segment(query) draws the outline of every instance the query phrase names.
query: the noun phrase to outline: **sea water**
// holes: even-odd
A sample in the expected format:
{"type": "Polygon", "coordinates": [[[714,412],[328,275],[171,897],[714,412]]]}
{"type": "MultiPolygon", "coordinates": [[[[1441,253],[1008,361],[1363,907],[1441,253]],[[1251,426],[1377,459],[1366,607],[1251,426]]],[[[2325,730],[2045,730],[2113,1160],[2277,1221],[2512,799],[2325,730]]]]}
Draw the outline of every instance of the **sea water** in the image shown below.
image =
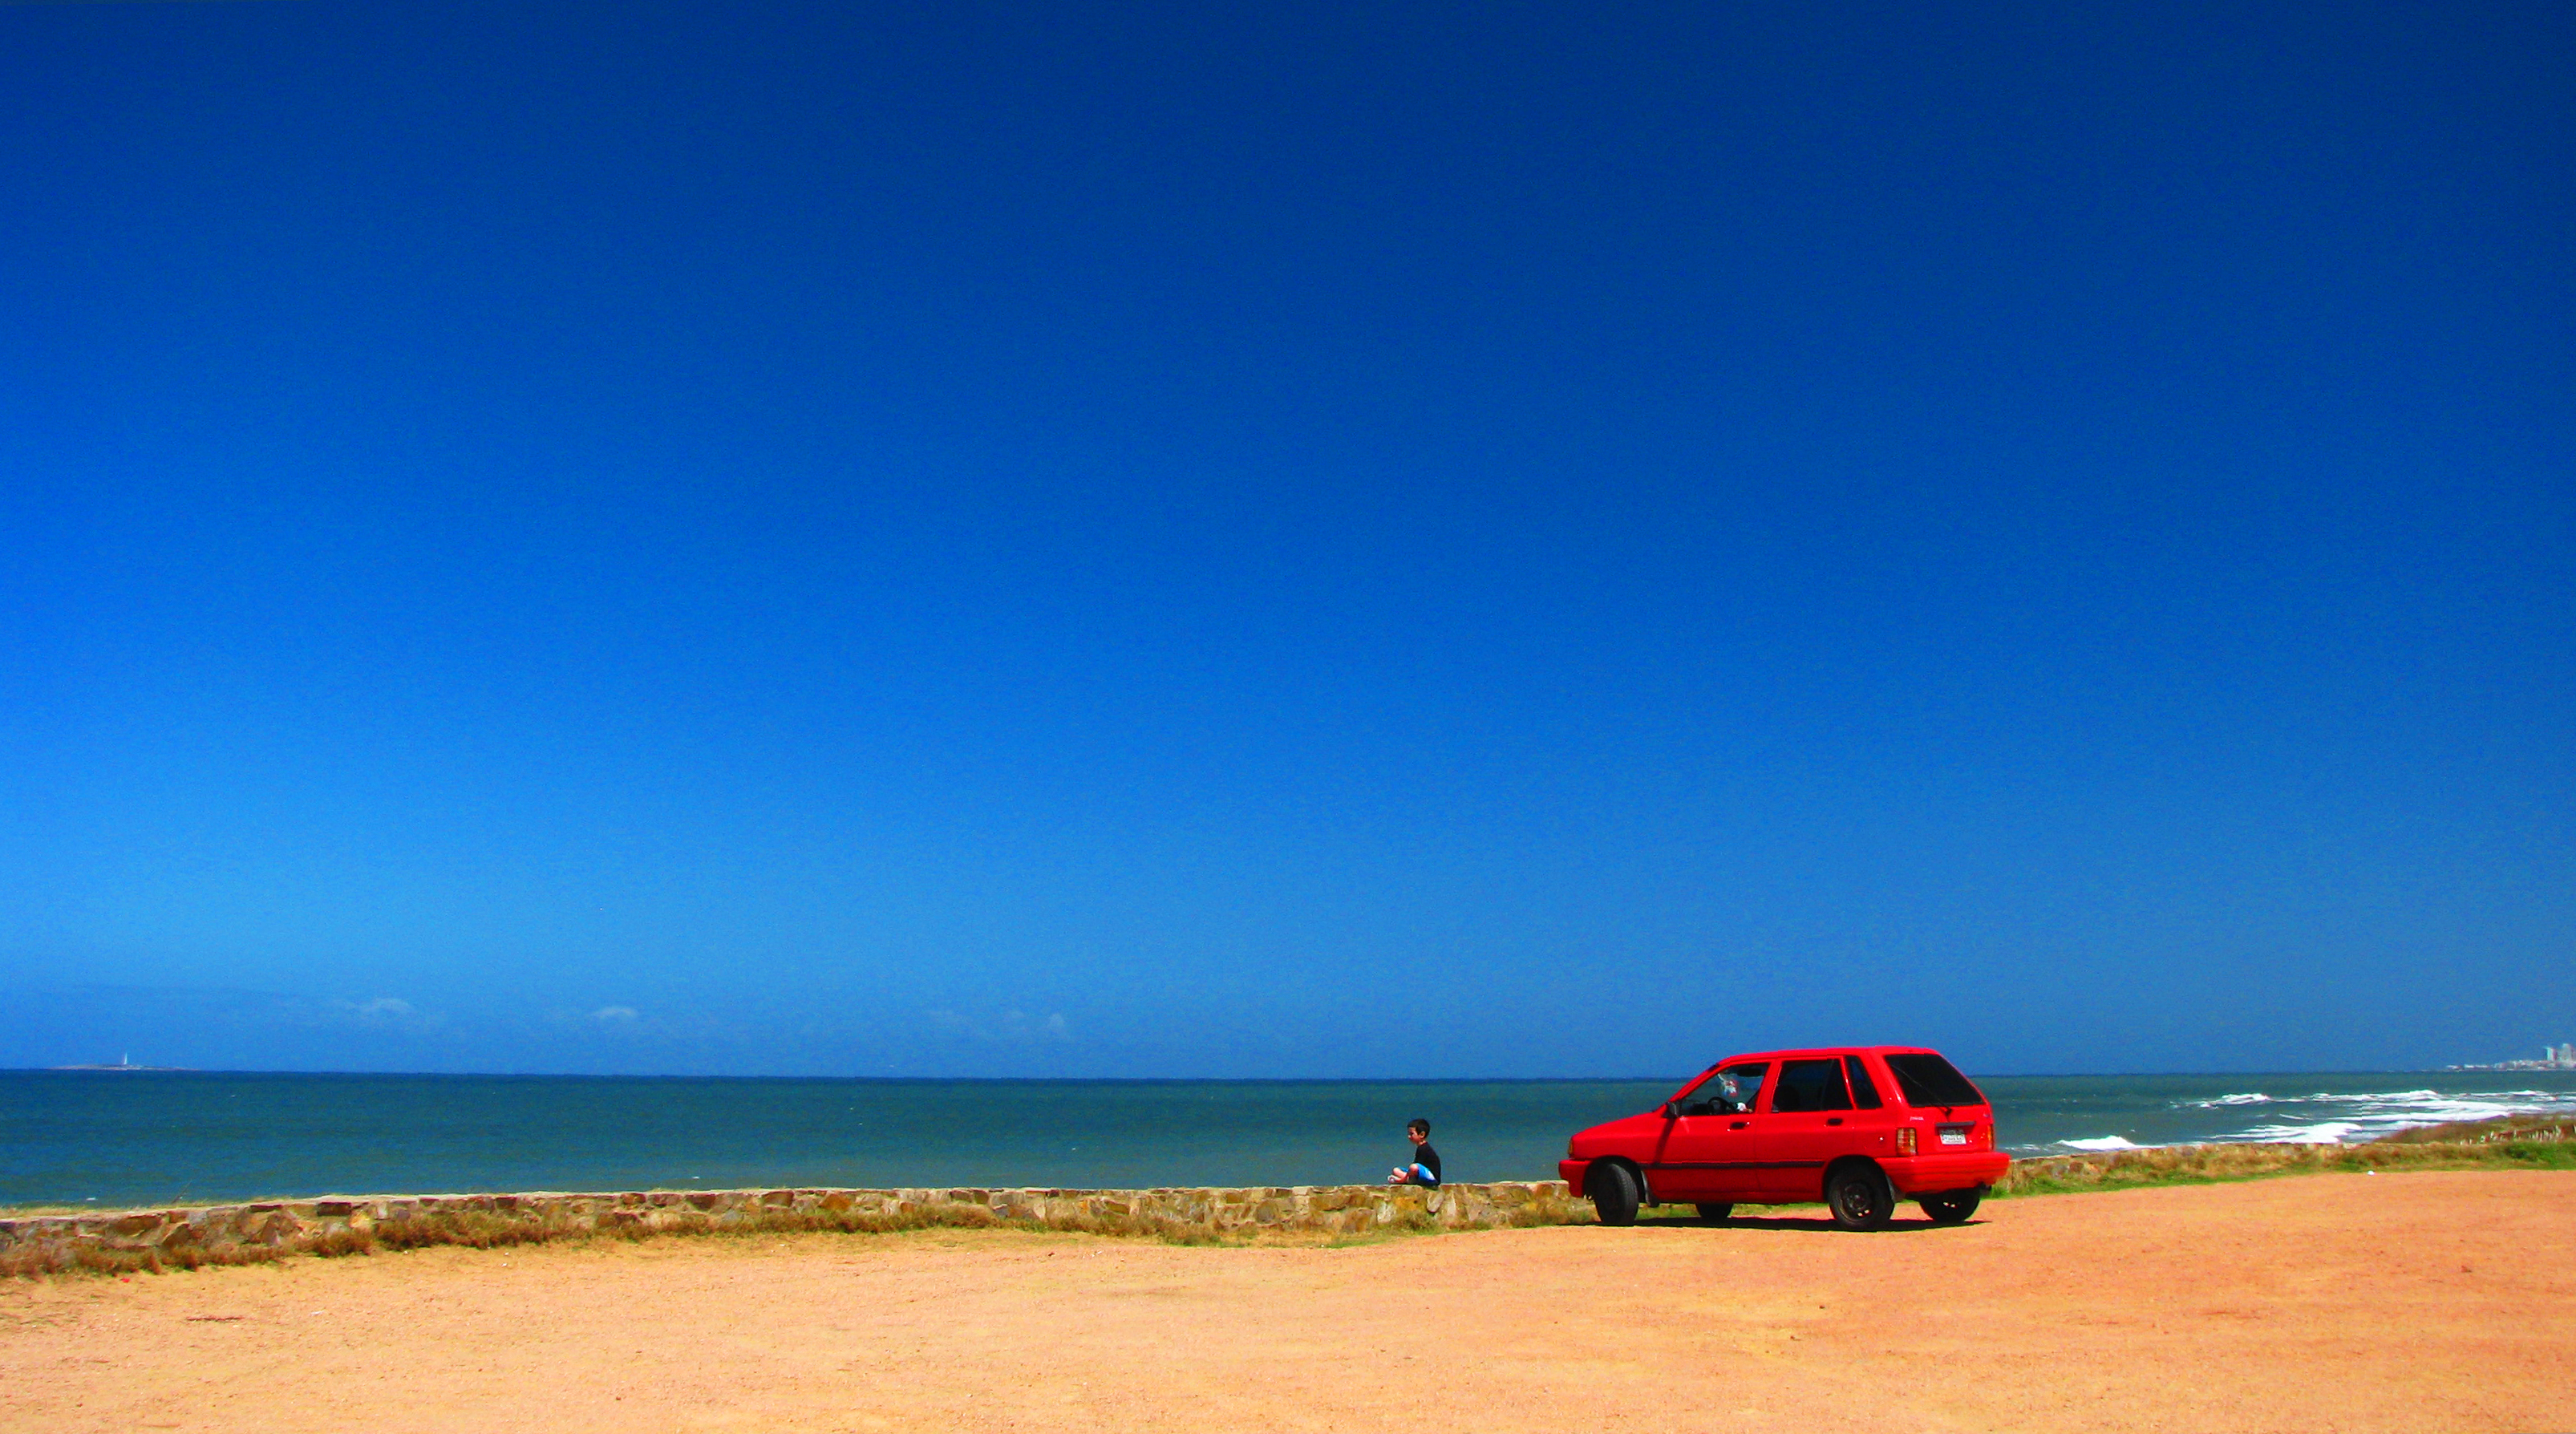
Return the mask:
{"type": "MultiPolygon", "coordinates": [[[[1410,1156],[1404,1122],[1429,1117],[1450,1178],[1464,1180],[1551,1178],[1571,1131],[1657,1106],[1680,1080],[1417,1082],[991,1081],[539,1077],[0,1071],[0,1205],[154,1205],[348,1193],[846,1186],[1114,1187],[1370,1183],[1410,1156]]],[[[2361,1140],[2410,1126],[2529,1110],[2576,1111],[2576,1073],[2442,1073],[2434,1075],[1984,1076],[2006,1147],[2025,1155],[2206,1141],[2361,1140]]]]}

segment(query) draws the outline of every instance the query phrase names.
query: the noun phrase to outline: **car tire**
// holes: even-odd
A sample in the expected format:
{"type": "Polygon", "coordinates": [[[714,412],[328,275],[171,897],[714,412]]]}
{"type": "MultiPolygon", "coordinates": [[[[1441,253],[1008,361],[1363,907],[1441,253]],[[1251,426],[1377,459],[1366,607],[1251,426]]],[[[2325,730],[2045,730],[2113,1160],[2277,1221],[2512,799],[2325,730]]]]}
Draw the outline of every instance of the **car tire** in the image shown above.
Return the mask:
{"type": "Polygon", "coordinates": [[[1981,1203],[1983,1191],[1971,1190],[1947,1192],[1923,1197],[1917,1202],[1928,1217],[1936,1224],[1954,1225],[1963,1223],[1970,1219],[1981,1203]]]}
{"type": "Polygon", "coordinates": [[[1883,1229],[1893,1216],[1893,1194],[1882,1172],[1871,1166],[1854,1164],[1835,1172],[1828,1181],[1825,1190],[1826,1202],[1836,1224],[1847,1230],[1866,1231],[1883,1229]]]}
{"type": "Polygon", "coordinates": [[[1700,1219],[1710,1223],[1722,1222],[1728,1219],[1734,1206],[1730,1203],[1698,1203],[1695,1208],[1700,1219]]]}
{"type": "Polygon", "coordinates": [[[1636,1221],[1641,1199],[1641,1192],[1636,1175],[1621,1164],[1604,1164],[1596,1166],[1586,1182],[1587,1192],[1593,1200],[1600,1224],[1616,1227],[1632,1225],[1636,1221]]]}

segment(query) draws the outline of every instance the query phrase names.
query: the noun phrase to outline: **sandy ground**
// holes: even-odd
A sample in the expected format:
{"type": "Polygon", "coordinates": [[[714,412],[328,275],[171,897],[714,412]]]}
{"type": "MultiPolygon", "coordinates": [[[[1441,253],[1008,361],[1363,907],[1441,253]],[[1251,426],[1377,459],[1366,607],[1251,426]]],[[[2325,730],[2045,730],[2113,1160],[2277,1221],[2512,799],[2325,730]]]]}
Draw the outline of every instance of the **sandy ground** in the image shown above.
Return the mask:
{"type": "Polygon", "coordinates": [[[1809,1218],[1456,1234],[1351,1247],[1197,1248],[1002,1232],[605,1244],[503,1252],[433,1251],[182,1274],[0,1286],[0,1427],[9,1430],[1357,1430],[1845,1430],[2544,1431],[2576,1429],[2576,1175],[2555,1172],[2340,1176],[1996,1202],[1971,1226],[1847,1235],[1809,1218]]]}

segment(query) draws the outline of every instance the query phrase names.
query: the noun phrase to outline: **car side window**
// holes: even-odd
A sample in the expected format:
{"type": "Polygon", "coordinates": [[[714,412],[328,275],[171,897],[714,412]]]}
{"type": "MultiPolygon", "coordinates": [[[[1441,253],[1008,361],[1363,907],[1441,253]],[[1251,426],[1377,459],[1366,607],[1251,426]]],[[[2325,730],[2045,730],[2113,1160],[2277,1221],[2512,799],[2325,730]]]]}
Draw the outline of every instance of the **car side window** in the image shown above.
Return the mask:
{"type": "Polygon", "coordinates": [[[1779,1112],[1837,1111],[1852,1109],[1841,1060],[1834,1058],[1784,1061],[1773,1094],[1772,1111],[1779,1112]]]}
{"type": "Polygon", "coordinates": [[[1844,1061],[1855,1105],[1861,1109],[1881,1109],[1883,1104],[1865,1063],[1859,1056],[1845,1056],[1844,1061]]]}
{"type": "Polygon", "coordinates": [[[1731,1113],[1748,1113],[1755,1109],[1761,1089],[1768,1071],[1768,1063],[1754,1063],[1729,1068],[1722,1073],[1733,1077],[1737,1093],[1731,1108],[1731,1113]]]}
{"type": "Polygon", "coordinates": [[[1678,1105],[1681,1115],[1741,1114],[1753,1110],[1768,1068],[1767,1063],[1751,1063],[1727,1067],[1708,1076],[1684,1096],[1678,1105]]]}

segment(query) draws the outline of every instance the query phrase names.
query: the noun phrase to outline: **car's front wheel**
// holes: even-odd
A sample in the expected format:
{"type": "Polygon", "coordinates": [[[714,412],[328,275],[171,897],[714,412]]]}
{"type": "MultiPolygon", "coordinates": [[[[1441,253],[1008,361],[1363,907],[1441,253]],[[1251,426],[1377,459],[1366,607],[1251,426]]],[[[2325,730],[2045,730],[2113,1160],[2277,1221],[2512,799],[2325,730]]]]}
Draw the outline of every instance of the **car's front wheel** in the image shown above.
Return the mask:
{"type": "Polygon", "coordinates": [[[1937,1224],[1958,1224],[1966,1222],[1981,1204],[1982,1191],[1972,1189],[1925,1196],[1917,1202],[1926,1214],[1937,1224]]]}
{"type": "Polygon", "coordinates": [[[1730,1203],[1698,1203],[1695,1208],[1701,1220],[1714,1223],[1724,1221],[1729,1218],[1734,1205],[1730,1203]]]}
{"type": "Polygon", "coordinates": [[[1586,1182],[1587,1192],[1593,1200],[1599,1220],[1604,1226],[1628,1226],[1634,1223],[1640,1206],[1641,1192],[1636,1175],[1624,1166],[1613,1163],[1597,1164],[1586,1182]]]}
{"type": "Polygon", "coordinates": [[[1893,1214],[1893,1195],[1882,1173],[1872,1166],[1852,1165],[1834,1173],[1825,1190],[1827,1203],[1836,1223],[1844,1229],[1859,1231],[1877,1230],[1886,1226],[1893,1214]]]}

